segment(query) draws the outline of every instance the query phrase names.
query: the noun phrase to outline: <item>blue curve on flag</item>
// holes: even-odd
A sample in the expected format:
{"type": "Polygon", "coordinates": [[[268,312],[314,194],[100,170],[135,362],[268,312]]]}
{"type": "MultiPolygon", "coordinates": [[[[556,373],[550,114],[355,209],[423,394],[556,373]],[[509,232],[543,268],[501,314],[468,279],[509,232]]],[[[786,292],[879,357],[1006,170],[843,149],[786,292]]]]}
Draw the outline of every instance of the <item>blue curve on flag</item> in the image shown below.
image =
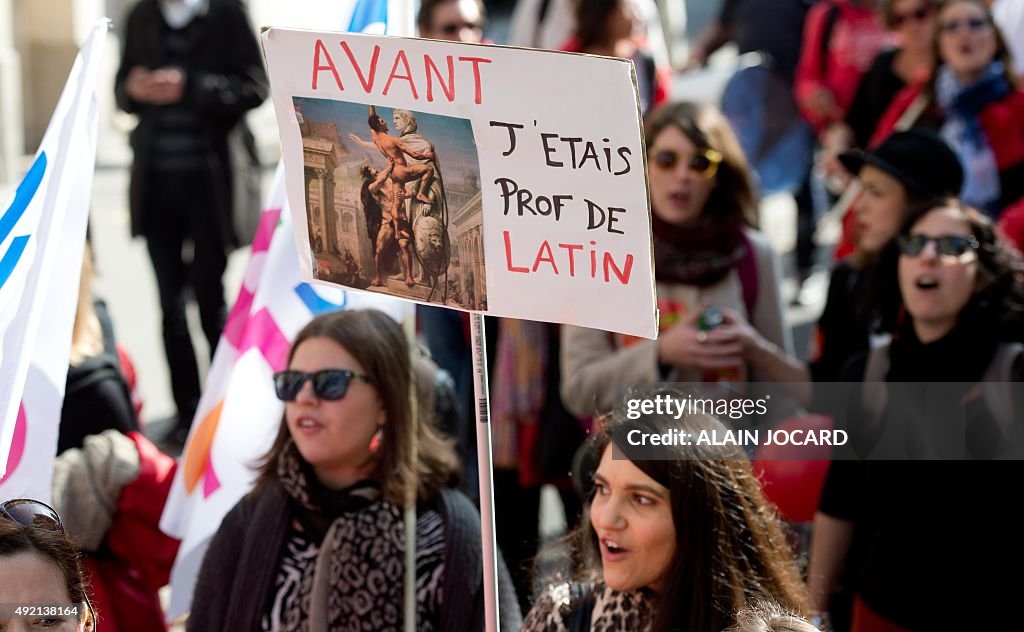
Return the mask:
{"type": "MultiPolygon", "coordinates": [[[[47,160],[45,152],[40,152],[22,181],[17,188],[13,202],[0,218],[0,244],[7,239],[33,199],[41,183],[46,170],[47,160]]],[[[12,240],[10,247],[0,260],[0,289],[4,286],[23,254],[31,235],[20,235],[12,240]]]]}
{"type": "Polygon", "coordinates": [[[374,32],[384,33],[387,25],[387,0],[357,0],[348,28],[349,32],[365,32],[376,26],[374,32]]]}
{"type": "Polygon", "coordinates": [[[347,293],[343,293],[343,298],[340,304],[330,302],[317,294],[311,285],[307,283],[302,283],[295,287],[295,292],[314,316],[329,312],[343,309],[347,303],[347,293]]]}

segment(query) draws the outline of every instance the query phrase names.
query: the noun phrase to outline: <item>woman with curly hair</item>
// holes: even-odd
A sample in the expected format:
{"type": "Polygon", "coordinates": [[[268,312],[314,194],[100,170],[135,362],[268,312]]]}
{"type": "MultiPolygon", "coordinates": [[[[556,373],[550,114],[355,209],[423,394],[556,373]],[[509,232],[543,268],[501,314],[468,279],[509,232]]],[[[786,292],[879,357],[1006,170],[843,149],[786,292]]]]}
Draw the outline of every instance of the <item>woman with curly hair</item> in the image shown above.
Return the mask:
{"type": "Polygon", "coordinates": [[[1024,378],[1024,268],[1019,253],[1001,242],[989,218],[953,199],[912,212],[900,231],[898,259],[889,274],[898,284],[901,311],[891,344],[876,348],[859,363],[851,363],[846,379],[865,381],[861,406],[870,444],[864,452],[872,461],[835,461],[828,473],[813,531],[808,582],[815,611],[823,613],[856,537],[858,573],[851,630],[1019,629],[1022,621],[1016,602],[1020,583],[1003,581],[1024,565],[1016,514],[999,482],[1021,478],[1023,390],[1019,384],[1024,378]],[[951,462],[1003,459],[999,462],[951,462]]]}

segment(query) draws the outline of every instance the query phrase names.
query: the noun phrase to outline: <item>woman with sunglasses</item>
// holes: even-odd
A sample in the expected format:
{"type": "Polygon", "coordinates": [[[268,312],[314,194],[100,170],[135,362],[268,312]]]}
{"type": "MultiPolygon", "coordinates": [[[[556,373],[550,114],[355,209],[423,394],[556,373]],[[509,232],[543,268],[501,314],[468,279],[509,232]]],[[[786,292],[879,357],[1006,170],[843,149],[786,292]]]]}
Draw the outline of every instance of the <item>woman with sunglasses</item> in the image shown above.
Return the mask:
{"type": "Polygon", "coordinates": [[[826,304],[813,333],[809,367],[812,380],[819,382],[839,382],[845,365],[856,356],[867,351],[872,340],[880,343],[891,324],[881,322],[880,315],[872,306],[869,296],[877,290],[872,283],[876,264],[885,252],[890,256],[896,237],[909,209],[922,206],[930,201],[956,195],[963,181],[963,171],[957,155],[939,136],[926,130],[913,129],[893,134],[878,147],[870,151],[852,150],[838,156],[844,168],[858,177],[862,191],[852,208],[856,229],[857,241],[853,253],[838,262],[832,270],[826,304]]]}
{"type": "Polygon", "coordinates": [[[525,632],[606,631],[666,632],[670,630],[719,631],[735,623],[734,613],[755,601],[770,600],[798,613],[806,610],[806,591],[780,521],[764,495],[748,460],[740,447],[683,446],[637,449],[626,440],[633,431],[655,434],[671,428],[690,433],[724,433],[725,426],[708,415],[651,414],[631,421],[630,401],[683,400],[688,393],[673,387],[640,388],[631,391],[619,400],[600,432],[586,444],[596,470],[580,474],[588,477],[588,495],[580,528],[569,538],[577,572],[573,580],[546,587],[523,624],[525,632]]]}
{"type": "Polygon", "coordinates": [[[561,393],[568,410],[583,417],[611,407],[618,384],[664,381],[770,380],[783,381],[802,378],[801,365],[793,359],[791,333],[784,316],[780,289],[782,264],[765,236],[756,230],[756,202],[747,162],[726,119],[713,107],[690,103],[675,103],[655,111],[645,128],[653,218],[655,273],[661,322],[658,341],[641,340],[578,327],[563,327],[561,393]],[[700,326],[707,307],[715,307],[723,322],[709,331],[709,318],[700,326]]]}
{"type": "Polygon", "coordinates": [[[954,463],[937,459],[1020,459],[1020,419],[1024,404],[1019,382],[1024,379],[1024,267],[1019,254],[1002,243],[986,216],[953,200],[913,212],[901,230],[898,261],[889,274],[897,282],[905,315],[889,346],[880,347],[850,369],[845,379],[887,383],[884,409],[869,413],[877,397],[862,399],[868,419],[879,428],[896,427],[925,430],[896,438],[905,454],[928,461],[836,461],[829,472],[814,525],[808,579],[814,608],[823,610],[856,535],[860,577],[851,630],[1019,630],[1023,620],[1018,605],[1020,582],[1012,579],[1024,564],[1015,509],[1000,481],[1021,479],[1020,460],[954,463]],[[957,443],[941,444],[942,419],[958,422],[957,443]]]}
{"type": "Polygon", "coordinates": [[[34,630],[54,630],[60,632],[84,632],[94,630],[94,621],[76,548],[65,534],[60,518],[52,508],[40,502],[28,499],[16,499],[0,503],[0,630],[11,632],[34,630]]]}
{"type": "MultiPolygon", "coordinates": [[[[228,513],[210,544],[197,582],[189,629],[214,630],[340,629],[401,630],[404,565],[403,508],[411,491],[417,502],[416,547],[417,630],[483,630],[484,613],[479,516],[472,504],[452,487],[460,471],[452,444],[438,434],[424,404],[427,384],[415,379],[419,399],[415,411],[409,394],[413,378],[410,349],[397,323],[377,310],[348,310],[318,316],[299,332],[290,352],[287,370],[274,374],[274,386],[286,409],[275,442],[260,466],[254,490],[228,513]]],[[[502,630],[517,630],[520,620],[516,595],[503,563],[499,564],[499,591],[502,630]]]]}
{"type": "Polygon", "coordinates": [[[1006,44],[984,0],[946,0],[940,3],[936,16],[935,52],[938,64],[927,82],[907,87],[899,94],[880,121],[874,137],[876,141],[889,135],[900,117],[920,98],[926,99],[928,105],[918,123],[937,130],[956,151],[964,165],[966,178],[960,196],[965,202],[980,209],[994,219],[1012,213],[1024,213],[1024,92],[1019,88],[1006,44]]]}
{"type": "Polygon", "coordinates": [[[895,46],[884,50],[878,54],[860,80],[850,106],[842,121],[830,125],[823,136],[823,166],[830,177],[847,177],[838,158],[840,153],[856,147],[867,147],[878,122],[898,93],[908,85],[918,84],[931,74],[934,63],[935,0],[892,0],[881,5],[880,12],[886,26],[896,39],[895,46]]]}

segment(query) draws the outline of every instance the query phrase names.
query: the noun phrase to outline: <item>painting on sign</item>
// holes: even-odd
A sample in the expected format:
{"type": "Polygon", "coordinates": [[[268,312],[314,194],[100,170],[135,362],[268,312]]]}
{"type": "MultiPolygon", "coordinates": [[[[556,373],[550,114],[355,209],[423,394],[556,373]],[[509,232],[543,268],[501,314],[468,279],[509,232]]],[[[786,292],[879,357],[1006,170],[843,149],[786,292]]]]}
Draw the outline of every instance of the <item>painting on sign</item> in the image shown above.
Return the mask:
{"type": "Polygon", "coordinates": [[[305,194],[309,242],[314,278],[347,286],[471,310],[487,311],[479,160],[470,121],[466,119],[329,99],[292,97],[303,145],[305,194]]]}

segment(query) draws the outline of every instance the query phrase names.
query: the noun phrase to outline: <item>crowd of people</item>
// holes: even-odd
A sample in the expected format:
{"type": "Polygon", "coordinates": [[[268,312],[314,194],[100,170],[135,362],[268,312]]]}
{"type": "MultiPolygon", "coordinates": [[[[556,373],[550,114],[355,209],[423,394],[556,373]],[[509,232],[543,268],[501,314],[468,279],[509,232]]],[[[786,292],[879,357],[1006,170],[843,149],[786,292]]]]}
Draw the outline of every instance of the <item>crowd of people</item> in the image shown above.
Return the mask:
{"type": "MultiPolygon", "coordinates": [[[[647,153],[659,335],[648,341],[576,326],[487,317],[500,630],[541,631],[906,631],[957,629],[1024,630],[1016,603],[1024,560],[1006,484],[1021,476],[1024,360],[1024,58],[1024,13],[1007,0],[724,0],[719,17],[694,44],[686,68],[701,67],[722,44],[764,54],[757,70],[776,90],[759,121],[671,92],[671,72],[650,23],[655,6],[635,0],[581,0],[555,10],[570,22],[556,48],[633,60],[647,153]],[[778,382],[797,406],[834,413],[853,437],[855,458],[832,461],[825,476],[793,483],[822,491],[810,523],[798,524],[781,510],[752,453],[736,445],[673,445],[654,458],[623,440],[629,429],[725,434],[735,420],[706,414],[633,413],[635,399],[685,399],[693,388],[778,382]],[[796,349],[784,289],[784,254],[759,230],[771,144],[787,134],[772,117],[777,105],[811,144],[792,155],[797,213],[796,285],[817,265],[830,268],[828,296],[807,350],[796,349]],[[566,537],[541,543],[541,487],[560,492],[566,537]],[[814,222],[827,205],[844,216],[838,244],[814,244],[814,222]],[[856,395],[839,410],[817,385],[857,383],[856,395]],[[959,427],[958,442],[931,437],[929,428],[959,427]],[[802,25],[802,34],[770,26],[785,23],[802,25]]],[[[418,346],[389,315],[371,309],[317,315],[291,342],[286,367],[265,384],[285,406],[273,443],[253,469],[255,487],[228,512],[205,552],[186,626],[191,630],[401,630],[406,572],[412,572],[417,630],[484,630],[486,607],[474,437],[470,342],[464,313],[421,305],[418,346]]],[[[224,326],[223,274],[227,253],[245,238],[232,228],[232,205],[249,202],[238,187],[247,158],[231,150],[248,137],[243,114],[266,98],[268,87],[253,28],[238,0],[140,0],[128,19],[116,89],[119,106],[138,115],[131,189],[132,232],[145,238],[159,289],[165,347],[177,412],[170,444],[184,442],[199,399],[199,376],[185,316],[185,302],[194,297],[212,351],[224,326]]],[[[91,296],[92,254],[86,250],[51,500],[0,499],[0,630],[166,630],[158,589],[167,584],[179,543],[157,528],[177,464],[144,436],[130,359],[117,344],[103,303],[91,296]]],[[[486,7],[478,0],[422,0],[417,22],[421,37],[487,44],[486,7]]],[[[545,0],[528,32],[550,38],[545,0]]]]}

